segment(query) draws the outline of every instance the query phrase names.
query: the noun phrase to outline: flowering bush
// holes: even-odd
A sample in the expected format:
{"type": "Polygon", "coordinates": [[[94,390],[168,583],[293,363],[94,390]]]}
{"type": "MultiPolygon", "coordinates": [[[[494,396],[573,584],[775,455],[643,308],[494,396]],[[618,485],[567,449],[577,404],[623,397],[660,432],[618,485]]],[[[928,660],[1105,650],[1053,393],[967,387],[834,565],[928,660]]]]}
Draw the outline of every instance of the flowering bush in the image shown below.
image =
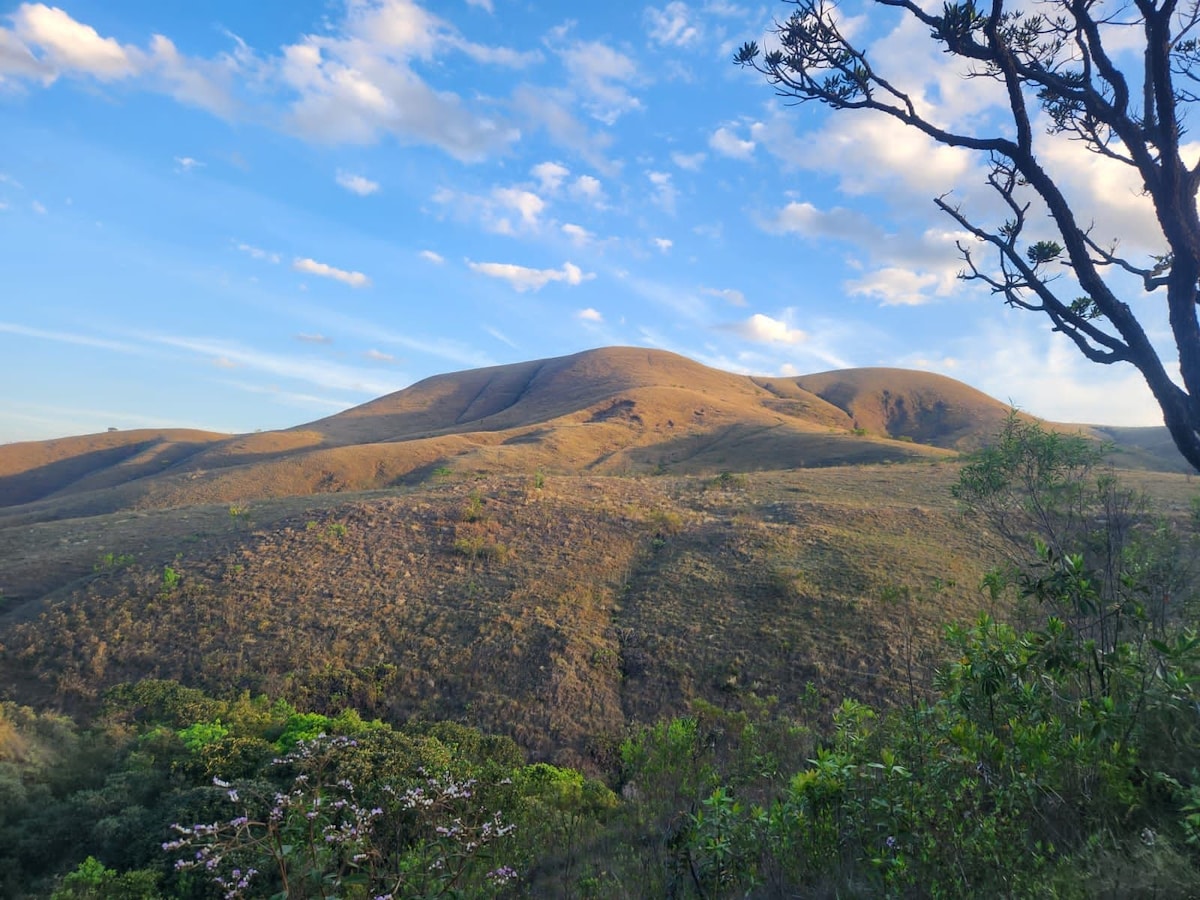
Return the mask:
{"type": "Polygon", "coordinates": [[[178,836],[162,845],[164,851],[180,854],[175,868],[198,871],[219,888],[226,899],[278,893],[289,898],[414,898],[495,896],[519,877],[513,867],[496,864],[495,850],[513,830],[499,811],[489,811],[476,800],[476,781],[449,776],[424,776],[423,781],[398,787],[388,784],[370,787],[383,799],[377,804],[365,803],[353,781],[331,775],[339,757],[356,752],[357,741],[349,737],[320,738],[300,743],[292,753],[274,761],[280,769],[296,771],[288,788],[268,796],[252,786],[240,787],[214,778],[214,783],[241,812],[225,821],[173,826],[178,836]]]}

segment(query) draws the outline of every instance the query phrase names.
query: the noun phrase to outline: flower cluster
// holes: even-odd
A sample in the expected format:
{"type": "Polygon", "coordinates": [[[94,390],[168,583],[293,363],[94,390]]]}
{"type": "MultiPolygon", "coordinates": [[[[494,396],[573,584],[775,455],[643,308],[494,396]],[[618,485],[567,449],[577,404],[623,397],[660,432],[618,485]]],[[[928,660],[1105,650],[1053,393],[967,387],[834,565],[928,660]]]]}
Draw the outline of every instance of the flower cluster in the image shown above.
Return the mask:
{"type": "Polygon", "coordinates": [[[176,869],[198,869],[231,900],[248,896],[253,882],[256,895],[279,892],[291,897],[308,897],[310,888],[323,897],[329,887],[339,896],[341,887],[352,882],[365,886],[375,898],[444,896],[472,885],[490,895],[519,878],[513,867],[496,864],[492,845],[511,834],[515,826],[504,822],[501,812],[489,812],[479,803],[476,780],[423,774],[424,783],[397,788],[387,785],[375,786],[386,799],[382,806],[359,801],[357,786],[349,779],[328,776],[333,752],[354,748],[357,742],[347,738],[320,738],[299,744],[294,751],[274,763],[298,769],[288,789],[261,796],[218,779],[213,782],[243,813],[225,821],[174,827],[179,837],[162,844],[163,851],[180,853],[176,869]]]}

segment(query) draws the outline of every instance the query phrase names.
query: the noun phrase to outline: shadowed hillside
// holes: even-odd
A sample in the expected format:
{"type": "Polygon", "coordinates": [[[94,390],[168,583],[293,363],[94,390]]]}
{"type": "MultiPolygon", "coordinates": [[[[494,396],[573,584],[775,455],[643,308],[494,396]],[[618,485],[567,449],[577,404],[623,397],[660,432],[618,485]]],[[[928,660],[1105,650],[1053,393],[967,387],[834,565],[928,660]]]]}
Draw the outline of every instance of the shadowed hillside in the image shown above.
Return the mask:
{"type": "Polygon", "coordinates": [[[796,378],[793,382],[801,389],[811,392],[844,412],[856,427],[871,433],[956,449],[974,449],[995,432],[1008,413],[1008,407],[977,390],[947,377],[931,373],[889,368],[864,368],[828,372],[796,378]]]}

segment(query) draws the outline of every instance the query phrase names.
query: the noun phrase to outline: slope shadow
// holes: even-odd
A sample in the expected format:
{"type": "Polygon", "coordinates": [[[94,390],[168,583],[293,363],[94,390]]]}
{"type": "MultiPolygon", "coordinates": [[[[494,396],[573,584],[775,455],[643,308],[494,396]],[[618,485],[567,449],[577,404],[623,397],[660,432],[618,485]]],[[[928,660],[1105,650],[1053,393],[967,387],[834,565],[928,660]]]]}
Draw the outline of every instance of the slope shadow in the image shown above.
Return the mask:
{"type": "Polygon", "coordinates": [[[103,469],[112,467],[133,458],[155,443],[155,439],[86,452],[11,475],[0,476],[0,507],[18,506],[44,498],[103,469]]]}

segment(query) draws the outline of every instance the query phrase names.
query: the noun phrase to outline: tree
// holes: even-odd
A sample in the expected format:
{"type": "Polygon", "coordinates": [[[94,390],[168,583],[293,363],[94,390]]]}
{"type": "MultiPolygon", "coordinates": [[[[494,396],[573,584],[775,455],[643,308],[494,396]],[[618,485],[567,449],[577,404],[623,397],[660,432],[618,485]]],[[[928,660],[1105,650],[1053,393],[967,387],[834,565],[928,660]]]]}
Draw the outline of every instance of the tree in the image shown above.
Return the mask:
{"type": "Polygon", "coordinates": [[[1036,14],[1014,10],[1002,0],[945,3],[940,13],[927,12],[917,0],[873,0],[868,4],[894,9],[928,27],[930,39],[967,66],[966,77],[999,84],[1006,99],[1005,123],[993,135],[962,132],[938,124],[846,34],[838,8],[831,0],[786,0],[797,8],[773,31],[781,46],[764,53],[753,41],[735,54],[735,63],[758,70],[784,97],[800,102],[815,101],[836,110],[874,110],[918,130],[941,144],[986,153],[990,165],[987,183],[1003,203],[1005,219],[998,224],[982,225],[946,194],[934,203],[977,241],[958,245],[966,265],[960,277],[984,283],[1010,307],[1041,312],[1091,361],[1103,364],[1130,363],[1141,372],[1162,410],[1166,426],[1184,457],[1200,470],[1200,321],[1196,318],[1200,272],[1200,220],[1196,205],[1200,163],[1188,164],[1183,143],[1185,112],[1200,96],[1200,1],[1142,0],[1110,5],[1094,0],[1057,0],[1040,4],[1036,14]],[[1039,159],[1040,133],[1034,118],[1039,108],[1046,114],[1049,134],[1080,141],[1090,151],[1133,169],[1152,203],[1164,238],[1160,251],[1140,260],[1119,252],[1118,243],[1101,243],[1073,209],[1060,183],[1039,159]],[[1134,312],[1129,300],[1139,280],[1141,294],[1165,293],[1170,327],[1176,343],[1182,386],[1176,384],[1147,334],[1144,314],[1134,312]],[[1118,68],[1113,55],[1136,28],[1142,70],[1128,73],[1118,68]],[[1057,235],[1031,235],[1043,208],[1057,235]],[[984,265],[975,255],[980,242],[995,256],[995,264],[984,265]],[[1065,265],[1074,279],[1061,280],[1065,265]]]}

